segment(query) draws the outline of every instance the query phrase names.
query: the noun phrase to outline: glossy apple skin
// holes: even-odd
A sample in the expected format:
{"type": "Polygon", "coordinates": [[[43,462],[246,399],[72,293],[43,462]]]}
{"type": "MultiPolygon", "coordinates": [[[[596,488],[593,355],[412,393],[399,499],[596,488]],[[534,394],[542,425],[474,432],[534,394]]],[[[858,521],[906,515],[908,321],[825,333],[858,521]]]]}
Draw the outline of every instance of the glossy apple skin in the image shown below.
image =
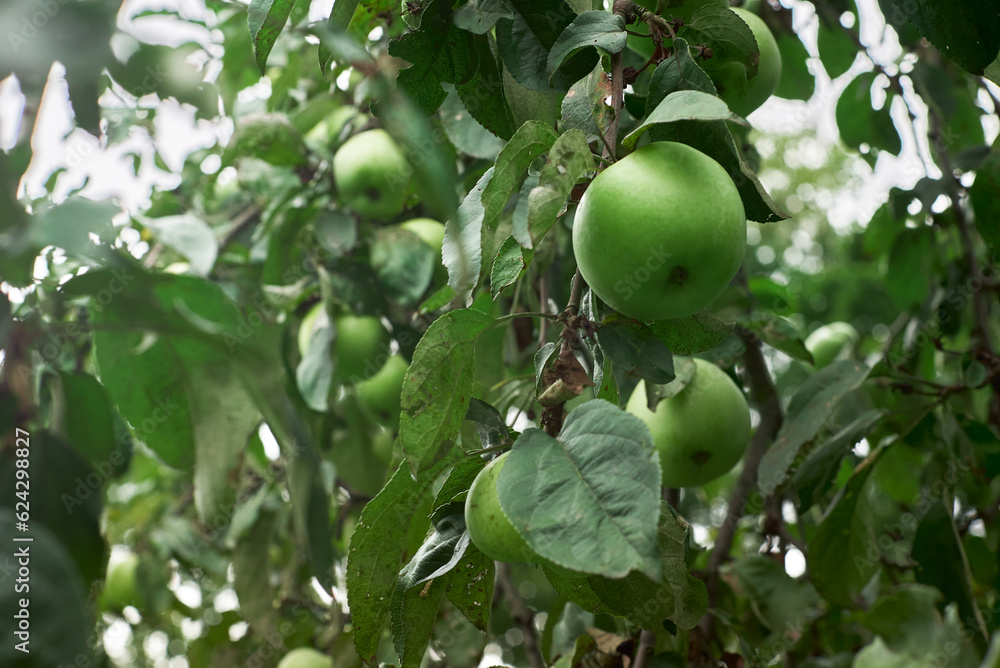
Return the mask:
{"type": "Polygon", "coordinates": [[[756,76],[748,80],[744,68],[736,63],[728,63],[712,74],[720,96],[735,113],[745,117],[758,108],[775,92],[781,77],[782,69],[782,59],[774,36],[760,17],[753,13],[741,8],[732,9],[745,21],[752,30],[760,51],[759,67],[756,76]]]}
{"type": "Polygon", "coordinates": [[[333,159],[334,180],[342,202],[346,207],[367,218],[391,219],[403,211],[412,170],[399,146],[384,130],[377,129],[363,132],[348,139],[336,152],[333,159]]]}
{"type": "Polygon", "coordinates": [[[100,596],[100,605],[102,609],[118,611],[127,606],[135,606],[139,603],[136,582],[136,574],[139,564],[139,559],[137,555],[130,553],[123,559],[109,564],[103,587],[100,596]]]}
{"type": "Polygon", "coordinates": [[[332,657],[327,656],[312,648],[307,648],[303,647],[294,649],[284,656],[276,668],[333,668],[333,662],[332,657]]]}
{"type": "Polygon", "coordinates": [[[405,358],[398,354],[390,357],[379,371],[373,376],[357,384],[356,390],[359,403],[363,411],[379,424],[395,430],[399,425],[401,405],[401,390],[409,365],[405,358]]]}
{"type": "Polygon", "coordinates": [[[843,351],[848,350],[858,341],[859,335],[857,331],[851,324],[844,322],[834,322],[819,328],[807,337],[805,344],[807,349],[813,356],[815,368],[820,369],[826,367],[839,357],[843,351]]]}
{"type": "Polygon", "coordinates": [[[578,266],[588,285],[603,301],[626,316],[645,321],[686,317],[708,307],[725,289],[743,261],[746,244],[746,219],[742,202],[734,183],[719,163],[694,148],[674,142],[655,142],[639,149],[600,173],[588,187],[577,210],[573,227],[573,247],[578,266]]]}
{"type": "Polygon", "coordinates": [[[677,488],[701,486],[727,473],[741,458],[750,439],[751,431],[749,407],[743,394],[732,379],[715,364],[695,358],[696,371],[691,383],[675,396],[660,401],[654,414],[647,409],[644,381],[640,382],[628,401],[626,410],[641,419],[648,427],[660,456],[662,483],[665,487],[677,488]]]}
{"type": "Polygon", "coordinates": [[[489,463],[477,476],[470,487],[466,500],[465,511],[466,524],[472,543],[489,558],[505,562],[537,562],[537,557],[503,512],[499,502],[497,487],[498,478],[509,453],[504,453],[489,463]]]}

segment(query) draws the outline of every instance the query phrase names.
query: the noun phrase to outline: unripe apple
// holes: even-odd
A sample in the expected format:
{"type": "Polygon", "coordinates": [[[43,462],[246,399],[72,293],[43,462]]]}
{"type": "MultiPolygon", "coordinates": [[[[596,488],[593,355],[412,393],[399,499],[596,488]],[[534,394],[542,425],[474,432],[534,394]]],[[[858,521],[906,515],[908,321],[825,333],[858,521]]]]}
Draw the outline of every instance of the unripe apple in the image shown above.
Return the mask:
{"type": "Polygon", "coordinates": [[[537,557],[503,512],[498,497],[497,482],[509,452],[502,454],[489,463],[477,476],[470,487],[465,506],[465,519],[471,541],[483,554],[492,559],[505,562],[535,562],[537,557]]]}
{"type": "Polygon", "coordinates": [[[332,657],[323,654],[313,648],[301,647],[292,650],[282,658],[278,664],[277,668],[333,668],[333,661],[332,657]]]}
{"type": "Polygon", "coordinates": [[[378,317],[364,315],[343,314],[335,318],[336,334],[334,345],[334,374],[339,380],[347,382],[359,382],[363,379],[372,377],[379,371],[388,359],[390,335],[378,317]]]}
{"type": "Polygon", "coordinates": [[[333,159],[334,179],[340,196],[345,205],[362,216],[379,219],[387,219],[396,216],[403,210],[412,171],[403,152],[385,130],[377,129],[360,133],[347,140],[336,152],[333,159]]]}
{"type": "Polygon", "coordinates": [[[819,328],[807,337],[805,345],[813,357],[815,368],[819,369],[829,365],[836,359],[847,355],[859,338],[858,332],[851,324],[844,322],[834,322],[819,328]]]}
{"type": "Polygon", "coordinates": [[[648,409],[644,381],[640,381],[627,403],[626,410],[641,419],[648,427],[660,456],[663,486],[675,488],[701,486],[728,472],[741,458],[750,439],[751,429],[749,408],[743,393],[733,380],[717,366],[695,357],[696,370],[691,382],[676,395],[660,401],[654,413],[648,409]]]}
{"type": "Polygon", "coordinates": [[[442,253],[443,241],[446,233],[444,224],[429,218],[416,218],[401,223],[400,227],[414,233],[425,243],[435,250],[435,263],[434,274],[435,280],[442,282],[447,279],[447,271],[442,261],[442,253]]]}
{"type": "Polygon", "coordinates": [[[760,17],[749,11],[739,8],[732,9],[747,23],[753,33],[759,48],[760,56],[757,74],[748,80],[745,69],[737,63],[729,62],[710,73],[721,97],[735,113],[745,117],[762,105],[776,91],[782,72],[782,59],[774,36],[760,17]]]}
{"type": "Polygon", "coordinates": [[[363,411],[379,424],[394,430],[399,426],[401,403],[401,391],[409,363],[401,355],[397,354],[390,357],[376,374],[358,383],[356,389],[359,404],[363,411]]]}
{"type": "Polygon", "coordinates": [[[746,243],[746,219],[741,198],[732,180],[719,163],[694,148],[674,142],[656,142],[639,149],[603,171],[590,183],[577,209],[573,227],[573,248],[581,274],[598,297],[624,315],[644,321],[678,318],[694,314],[710,305],[725,289],[743,261],[746,243]]]}

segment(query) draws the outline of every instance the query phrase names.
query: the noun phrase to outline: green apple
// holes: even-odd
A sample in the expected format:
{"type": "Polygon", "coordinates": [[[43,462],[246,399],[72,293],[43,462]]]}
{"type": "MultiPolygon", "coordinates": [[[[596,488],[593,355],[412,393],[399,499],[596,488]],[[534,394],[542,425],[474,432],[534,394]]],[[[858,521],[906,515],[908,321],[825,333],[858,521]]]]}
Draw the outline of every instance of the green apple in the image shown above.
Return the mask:
{"type": "Polygon", "coordinates": [[[294,649],[284,656],[278,664],[277,668],[333,668],[333,661],[332,657],[326,655],[312,648],[302,647],[294,649]]]}
{"type": "Polygon", "coordinates": [[[334,179],[341,199],[346,206],[362,216],[377,219],[387,219],[396,216],[403,210],[412,171],[403,152],[385,130],[377,129],[360,133],[347,140],[336,152],[333,159],[334,179]]]}
{"type": "Polygon", "coordinates": [[[389,358],[389,349],[390,335],[379,318],[372,316],[356,316],[352,314],[343,314],[335,318],[336,334],[334,345],[334,374],[339,380],[357,383],[363,379],[373,377],[384,365],[389,358]]]}
{"type": "Polygon", "coordinates": [[[746,244],[746,219],[741,198],[732,180],[718,162],[690,146],[672,142],[656,142],[639,149],[600,173],[588,187],[578,207],[573,226],[573,248],[580,272],[596,295],[613,308],[627,316],[645,321],[686,317],[704,309],[723,292],[743,261],[746,244]]]}
{"type": "Polygon", "coordinates": [[[813,356],[815,368],[819,369],[829,365],[836,359],[847,355],[859,338],[858,332],[851,324],[844,322],[834,322],[819,328],[809,335],[805,342],[805,346],[813,356]]]}
{"type": "Polygon", "coordinates": [[[103,588],[100,597],[100,604],[102,608],[109,610],[120,610],[125,607],[139,605],[138,592],[136,584],[136,575],[139,564],[139,558],[134,553],[130,553],[122,558],[112,558],[109,562],[103,588]]]}
{"type": "Polygon", "coordinates": [[[499,475],[510,452],[502,454],[488,464],[477,476],[470,487],[465,503],[465,519],[471,541],[483,554],[492,559],[505,562],[524,562],[535,563],[538,557],[511,523],[501,508],[498,496],[497,483],[499,475]]]}
{"type": "Polygon", "coordinates": [[[394,430],[399,426],[401,403],[401,390],[409,364],[402,355],[397,354],[390,357],[378,372],[357,384],[356,389],[359,405],[363,411],[379,424],[394,430]]]}
{"type": "Polygon", "coordinates": [[[735,113],[745,117],[762,105],[776,91],[782,72],[782,61],[776,40],[770,30],[759,16],[745,9],[736,8],[732,9],[750,26],[758,45],[760,56],[757,75],[748,80],[745,69],[737,63],[730,62],[710,73],[716,85],[719,95],[735,113]]]}
{"type": "Polygon", "coordinates": [[[663,486],[675,488],[701,486],[727,473],[741,458],[750,438],[751,428],[749,407],[743,393],[733,380],[717,366],[695,357],[695,373],[690,383],[676,395],[660,401],[654,413],[648,409],[644,381],[640,381],[627,403],[626,410],[641,419],[648,427],[660,456],[663,486]]]}
{"type": "Polygon", "coordinates": [[[406,229],[414,233],[423,241],[440,254],[443,246],[443,242],[445,234],[445,226],[441,223],[435,220],[428,218],[416,218],[404,222],[400,224],[401,228],[406,229]]]}

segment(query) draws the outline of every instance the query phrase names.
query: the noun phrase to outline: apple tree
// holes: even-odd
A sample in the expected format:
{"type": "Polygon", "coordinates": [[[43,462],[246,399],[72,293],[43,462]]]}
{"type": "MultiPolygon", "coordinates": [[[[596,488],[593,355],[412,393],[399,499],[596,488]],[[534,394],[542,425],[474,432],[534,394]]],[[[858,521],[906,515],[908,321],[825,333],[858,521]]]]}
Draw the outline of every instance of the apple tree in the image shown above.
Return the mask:
{"type": "Polygon", "coordinates": [[[1000,665],[1000,272],[1000,12],[992,0],[317,0],[181,1],[11,0],[0,5],[0,527],[0,665],[189,668],[720,666],[995,668],[1000,665]]]}

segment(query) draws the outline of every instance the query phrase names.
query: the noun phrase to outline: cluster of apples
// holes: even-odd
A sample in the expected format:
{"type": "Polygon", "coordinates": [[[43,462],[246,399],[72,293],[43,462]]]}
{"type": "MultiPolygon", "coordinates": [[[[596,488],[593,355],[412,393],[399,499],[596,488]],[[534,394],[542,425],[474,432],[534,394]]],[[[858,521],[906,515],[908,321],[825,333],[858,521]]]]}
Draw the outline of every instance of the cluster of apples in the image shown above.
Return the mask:
{"type": "MultiPolygon", "coordinates": [[[[737,188],[723,167],[712,158],[685,144],[656,141],[634,152],[601,172],[590,184],[580,202],[573,223],[573,249],[582,277],[601,300],[622,314],[644,322],[688,317],[710,306],[727,287],[743,262],[746,245],[746,214],[737,188]]],[[[660,458],[663,487],[700,487],[730,471],[742,457],[751,435],[750,406],[738,384],[715,364],[694,358],[694,374],[684,388],[649,409],[644,381],[638,384],[625,407],[647,425],[660,458]]],[[[472,542],[494,560],[539,563],[572,576],[534,553],[500,507],[496,486],[507,452],[488,464],[473,482],[466,500],[465,517],[472,542]]],[[[773,35],[757,15],[744,9],[734,9],[753,31],[760,50],[759,74],[748,80],[742,67],[732,62],[710,72],[721,98],[739,115],[749,115],[774,93],[781,75],[781,58],[773,35]]],[[[850,325],[837,323],[816,331],[807,342],[818,369],[844,353],[858,336],[850,325]]],[[[729,5],[725,0],[692,0],[664,12],[687,21],[704,4],[729,5]]]]}

